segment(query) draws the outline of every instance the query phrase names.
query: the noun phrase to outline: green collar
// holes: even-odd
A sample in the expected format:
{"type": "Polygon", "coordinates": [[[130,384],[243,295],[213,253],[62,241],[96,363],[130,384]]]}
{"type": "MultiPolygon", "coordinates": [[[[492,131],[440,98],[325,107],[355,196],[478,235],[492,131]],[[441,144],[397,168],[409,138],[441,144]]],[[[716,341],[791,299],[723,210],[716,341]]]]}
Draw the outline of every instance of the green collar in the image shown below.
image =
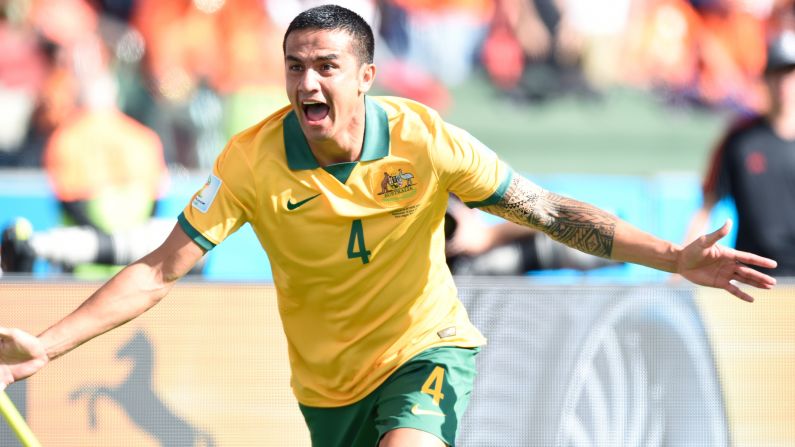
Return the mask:
{"type": "MultiPolygon", "coordinates": [[[[359,161],[370,161],[386,157],[389,153],[390,136],[387,112],[374,101],[365,96],[365,127],[362,153],[359,161]]],[[[292,170],[302,170],[319,168],[319,166],[310,149],[306,139],[301,129],[295,112],[291,110],[284,119],[283,125],[284,133],[284,141],[288,166],[292,170]]]]}

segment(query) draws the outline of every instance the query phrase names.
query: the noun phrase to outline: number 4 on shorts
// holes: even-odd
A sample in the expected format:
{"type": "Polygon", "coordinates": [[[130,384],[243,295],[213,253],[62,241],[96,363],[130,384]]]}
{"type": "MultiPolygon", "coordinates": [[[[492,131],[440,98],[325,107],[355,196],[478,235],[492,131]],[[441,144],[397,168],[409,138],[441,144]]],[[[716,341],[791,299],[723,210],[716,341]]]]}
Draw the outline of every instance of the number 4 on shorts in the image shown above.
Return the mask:
{"type": "Polygon", "coordinates": [[[436,366],[422,386],[421,391],[423,393],[431,395],[433,399],[433,403],[438,406],[440,401],[444,398],[444,394],[442,392],[442,387],[444,379],[444,369],[440,366],[436,366]]]}

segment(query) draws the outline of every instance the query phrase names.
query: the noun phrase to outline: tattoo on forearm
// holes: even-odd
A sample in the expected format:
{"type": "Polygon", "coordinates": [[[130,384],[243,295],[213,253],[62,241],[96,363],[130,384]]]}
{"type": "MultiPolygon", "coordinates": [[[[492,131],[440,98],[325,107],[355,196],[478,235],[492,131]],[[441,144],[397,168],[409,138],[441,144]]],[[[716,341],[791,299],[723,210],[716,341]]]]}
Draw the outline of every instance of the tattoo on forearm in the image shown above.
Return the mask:
{"type": "Polygon", "coordinates": [[[546,233],[555,240],[587,253],[603,257],[611,257],[617,219],[616,217],[591,205],[558,195],[545,190],[520,176],[515,176],[500,202],[482,209],[516,223],[530,226],[546,233]]]}

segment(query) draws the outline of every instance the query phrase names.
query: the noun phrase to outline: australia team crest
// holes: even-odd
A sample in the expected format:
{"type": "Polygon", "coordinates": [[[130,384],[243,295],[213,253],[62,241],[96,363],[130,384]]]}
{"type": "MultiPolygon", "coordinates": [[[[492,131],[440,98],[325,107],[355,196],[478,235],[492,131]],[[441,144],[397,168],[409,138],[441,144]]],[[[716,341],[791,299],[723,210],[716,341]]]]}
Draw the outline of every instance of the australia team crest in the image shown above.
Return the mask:
{"type": "Polygon", "coordinates": [[[373,195],[377,201],[383,204],[396,204],[401,205],[412,201],[418,193],[418,188],[420,181],[416,175],[415,169],[409,163],[400,163],[384,165],[377,173],[373,174],[373,180],[371,184],[373,195]]]}

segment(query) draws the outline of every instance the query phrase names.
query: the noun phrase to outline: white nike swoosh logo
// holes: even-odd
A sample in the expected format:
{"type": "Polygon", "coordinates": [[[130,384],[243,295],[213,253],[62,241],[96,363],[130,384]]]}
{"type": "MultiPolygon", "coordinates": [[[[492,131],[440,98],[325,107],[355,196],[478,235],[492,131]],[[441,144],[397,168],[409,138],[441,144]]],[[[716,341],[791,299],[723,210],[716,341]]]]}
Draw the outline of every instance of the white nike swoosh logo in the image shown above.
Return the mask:
{"type": "Polygon", "coordinates": [[[411,413],[415,414],[416,415],[430,415],[437,416],[446,417],[445,414],[437,411],[427,410],[421,409],[419,408],[419,404],[415,404],[411,409],[411,413]]]}

